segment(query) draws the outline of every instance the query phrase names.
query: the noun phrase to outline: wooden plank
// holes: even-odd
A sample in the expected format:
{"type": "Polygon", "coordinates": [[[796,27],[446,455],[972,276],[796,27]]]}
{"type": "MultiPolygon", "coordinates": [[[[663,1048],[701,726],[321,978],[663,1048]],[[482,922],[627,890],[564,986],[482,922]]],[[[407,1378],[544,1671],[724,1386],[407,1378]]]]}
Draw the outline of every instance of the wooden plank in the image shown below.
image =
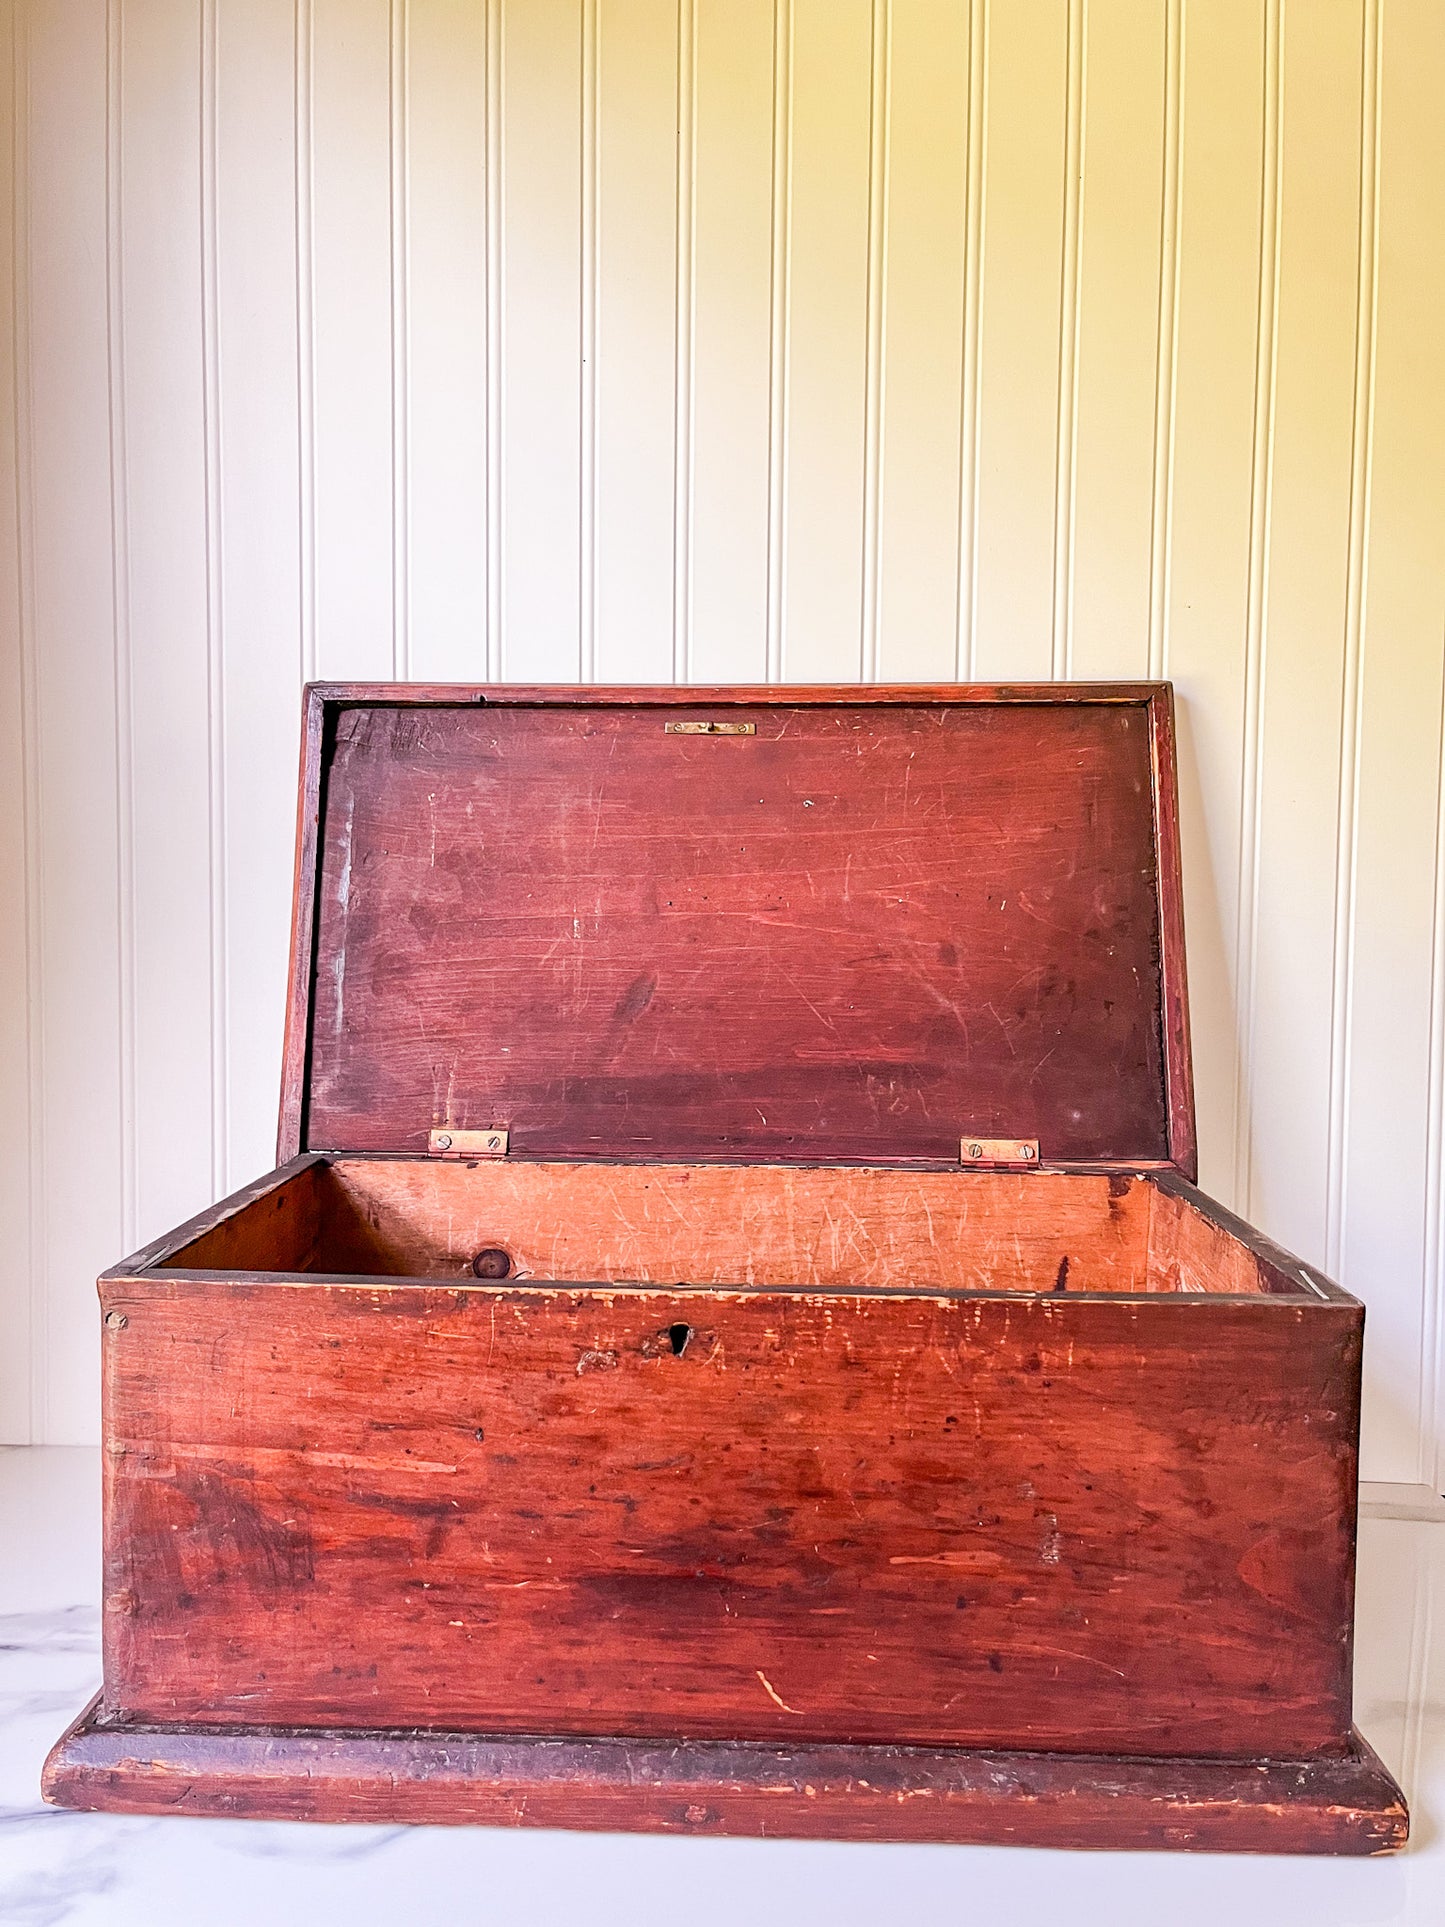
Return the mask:
{"type": "Polygon", "coordinates": [[[1160,1044],[1160,935],[1154,876],[1153,751],[1144,711],[1111,705],[1014,706],[982,691],[966,705],[759,709],[758,736],[712,740],[666,734],[645,693],[637,707],[342,708],[327,791],[306,1143],[326,1149],[422,1149],[431,1127],[511,1128],[514,1150],[537,1156],[735,1154],[892,1162],[956,1157],[961,1134],[1036,1136],[1045,1162],[1170,1156],[1160,1044]]]}
{"type": "Polygon", "coordinates": [[[780,551],[772,557],[781,595],[781,675],[784,680],[852,679],[861,675],[862,565],[858,537],[863,521],[867,313],[872,9],[866,0],[790,0],[790,131],[786,337],[784,508],[780,551]]]}
{"type": "Polygon", "coordinates": [[[1273,1295],[1306,1295],[1334,1302],[1354,1304],[1359,1302],[1314,1265],[1308,1265],[1174,1171],[1166,1170],[1151,1174],[1150,1183],[1156,1195],[1150,1230],[1151,1258],[1160,1237],[1186,1239],[1192,1248],[1192,1264],[1204,1270],[1220,1264],[1232,1271],[1239,1260],[1230,1244],[1249,1253],[1257,1269],[1256,1288],[1273,1295]],[[1179,1207],[1188,1207],[1182,1219],[1179,1207]]]}
{"type": "Polygon", "coordinates": [[[108,1279],[132,1276],[149,1266],[163,1262],[169,1255],[190,1244],[228,1219],[267,1197],[293,1177],[310,1169],[319,1162],[312,1154],[302,1154],[243,1186],[226,1198],[214,1203],[180,1226],[153,1240],[146,1246],[101,1274],[102,1286],[108,1279]]]}
{"type": "Polygon", "coordinates": [[[36,1152],[34,1203],[35,1302],[41,1311],[33,1369],[35,1437],[42,1442],[81,1442],[94,1437],[95,1326],[89,1281],[123,1233],[124,1188],[118,851],[118,716],[116,700],[112,376],[106,267],[114,244],[107,225],[108,77],[104,15],[82,0],[63,0],[21,15],[24,43],[26,268],[24,538],[28,585],[27,666],[34,670],[32,809],[34,957],[31,1064],[36,1152]],[[84,1158],[74,1156],[76,1119],[86,1120],[90,1141],[84,1158]]]}
{"type": "Polygon", "coordinates": [[[303,583],[312,579],[309,554],[304,569],[299,451],[304,430],[298,385],[298,142],[304,165],[305,138],[291,81],[296,54],[297,10],[292,0],[222,0],[217,10],[215,314],[219,503],[224,510],[224,549],[212,579],[219,616],[221,681],[209,700],[212,743],[217,749],[220,832],[215,853],[224,991],[221,1033],[207,1040],[224,1091],[224,1160],[215,1188],[222,1190],[268,1166],[274,1142],[290,923],[290,876],[296,805],[291,783],[310,611],[303,612],[303,583]]]}
{"type": "Polygon", "coordinates": [[[769,416],[772,288],[774,19],[773,0],[696,0],[696,73],[692,315],[692,406],[689,473],[689,652],[684,680],[702,682],[728,677],[766,681],[768,669],[769,416]]]}
{"type": "Polygon", "coordinates": [[[679,194],[690,191],[690,154],[679,177],[678,0],[608,0],[597,8],[596,134],[596,226],[591,297],[595,304],[595,464],[581,486],[595,495],[588,510],[595,548],[583,557],[584,593],[594,599],[594,658],[586,673],[621,681],[670,681],[676,675],[674,645],[675,436],[683,404],[677,328],[679,194]]]}
{"type": "MultiPolygon", "coordinates": [[[[889,1287],[1063,1292],[1148,1290],[1146,1243],[1151,1217],[1149,1184],[1123,1176],[728,1165],[336,1159],[319,1193],[326,1224],[292,1222],[270,1193],[196,1242],[170,1242],[167,1263],[185,1268],[346,1272],[342,1256],[369,1242],[378,1269],[391,1276],[472,1278],[474,1256],[486,1247],[504,1250],[514,1280],[620,1281],[842,1289],[889,1287]]],[[[1220,1265],[1220,1288],[1259,1292],[1251,1261],[1248,1274],[1220,1265]]]]}
{"type": "MultiPolygon", "coordinates": [[[[0,923],[0,1212],[11,1229],[7,1256],[0,1268],[0,1319],[10,1337],[0,1353],[0,1443],[31,1443],[33,1429],[32,1372],[39,1346],[40,1324],[32,1299],[39,1234],[32,1215],[37,1144],[32,1092],[32,1042],[40,1011],[30,985],[35,942],[32,864],[34,640],[29,573],[22,559],[23,530],[28,526],[28,467],[22,482],[24,408],[20,394],[23,330],[16,324],[0,330],[0,445],[15,452],[15,460],[0,463],[0,603],[11,641],[0,655],[0,897],[11,909],[0,923]]],[[[26,221],[21,195],[27,125],[18,114],[11,141],[0,143],[0,311],[19,320],[28,308],[26,221]]],[[[20,106],[24,50],[19,18],[12,10],[9,32],[0,37],[0,99],[20,106]]]]}
{"type": "Polygon", "coordinates": [[[1261,915],[1239,996],[1248,1050],[1249,1187],[1234,1200],[1244,1212],[1305,1257],[1327,1262],[1335,907],[1339,836],[1348,833],[1341,782],[1346,675],[1345,647],[1359,235],[1361,12],[1338,5],[1286,10],[1280,48],[1283,86],[1277,361],[1267,539],[1257,867],[1253,880],[1261,915]]]}
{"type": "Polygon", "coordinates": [[[875,363],[879,417],[876,508],[863,536],[876,544],[876,557],[865,559],[865,586],[873,590],[873,605],[864,609],[865,646],[873,644],[867,673],[897,680],[942,678],[956,674],[960,479],[960,437],[967,147],[969,135],[969,9],[947,0],[894,0],[889,13],[885,128],[875,136],[876,195],[882,227],[876,243],[880,276],[875,363]]]}
{"type": "Polygon", "coordinates": [[[1368,542],[1356,591],[1361,632],[1357,811],[1352,869],[1345,1041],[1350,1079],[1338,1123],[1344,1137],[1339,1188],[1339,1273],[1371,1306],[1362,1449],[1375,1479],[1435,1484],[1437,1455],[1445,1445],[1445,1402],[1439,1339],[1445,1320],[1440,1231],[1426,1222],[1440,1195],[1442,1041],[1438,1033],[1445,979],[1436,873],[1441,832],[1441,680],[1445,657],[1445,548],[1435,539],[1436,505],[1445,499],[1445,363],[1425,349],[1445,308],[1445,253],[1417,245],[1420,235],[1445,231],[1445,118],[1438,113],[1430,76],[1445,70],[1445,11],[1425,0],[1381,8],[1376,308],[1368,421],[1369,460],[1356,508],[1368,513],[1368,542]]]}
{"type": "Polygon", "coordinates": [[[142,0],[124,10],[118,51],[120,86],[116,201],[122,257],[113,377],[120,441],[116,504],[119,747],[122,1039],[128,1176],[123,1242],[133,1246],[197,1209],[223,1181],[225,1141],[224,1057],[212,1051],[225,1035],[222,771],[215,766],[214,703],[224,672],[225,640],[209,584],[223,575],[218,531],[208,512],[217,479],[206,369],[216,346],[216,317],[208,302],[192,304],[191,289],[212,284],[216,242],[212,171],[197,129],[215,119],[209,42],[203,64],[200,13],[180,27],[168,0],[142,0]],[[172,102],[173,112],[150,111],[157,98],[172,102]]]}
{"type": "Polygon", "coordinates": [[[580,500],[582,288],[580,271],[582,223],[582,7],[577,0],[502,0],[502,106],[501,515],[500,658],[503,674],[523,671],[540,679],[571,680],[585,674],[581,652],[580,500]]]}
{"type": "Polygon", "coordinates": [[[877,1746],[787,1747],[694,1741],[655,1746],[620,1740],[488,1739],[464,1733],[321,1735],[272,1727],[253,1734],[103,1725],[93,1705],[65,1734],[45,1765],[44,1797],[71,1808],[156,1814],[197,1813],[273,1819],[552,1826],[724,1835],[1107,1848],[1378,1854],[1404,1846],[1410,1824],[1399,1788],[1358,1734],[1343,1757],[1253,1763],[1107,1760],[877,1746]]]}
{"type": "Polygon", "coordinates": [[[326,700],[316,685],[305,690],[300,748],[293,881],[293,912],[283,1053],[277,1161],[282,1164],[300,1152],[304,1122],[314,962],[316,897],[319,873],[319,839],[326,700]]]}
{"type": "Polygon", "coordinates": [[[1360,1309],[1161,1295],[1148,1304],[808,1294],[509,1288],[225,1286],[155,1274],[106,1285],[106,1707],[113,1718],[354,1727],[428,1725],[506,1731],[1002,1745],[1121,1754],[1247,1757],[1343,1750],[1347,1731],[1360,1309]]]}
{"type": "Polygon", "coordinates": [[[1172,688],[1165,684],[1150,700],[1152,770],[1161,956],[1162,1026],[1170,1159],[1191,1182],[1197,1178],[1194,1076],[1183,897],[1177,728],[1172,688]]]}
{"type": "Polygon", "coordinates": [[[1034,681],[976,683],[841,685],[837,683],[789,684],[784,692],[764,683],[678,686],[607,684],[510,683],[494,685],[407,683],[388,681],[323,681],[313,684],[319,698],[330,704],[414,706],[472,704],[505,707],[549,705],[575,706],[694,705],[700,702],[736,704],[771,702],[792,706],[837,705],[842,688],[851,704],[888,704],[904,702],[945,705],[986,702],[1042,705],[1146,703],[1158,692],[1160,684],[1148,682],[1097,682],[1076,685],[1034,681]]]}
{"type": "Polygon", "coordinates": [[[969,675],[1060,674],[1051,649],[1061,311],[1061,239],[1064,209],[1068,10],[1061,0],[1049,4],[990,7],[987,28],[987,157],[983,191],[978,500],[974,652],[969,675]]]}
{"type": "Polygon", "coordinates": [[[396,499],[393,333],[391,41],[388,0],[312,0],[312,80],[313,156],[310,265],[314,316],[315,529],[316,663],[322,673],[403,673],[406,638],[398,640],[394,538],[396,499]]]}
{"type": "Polygon", "coordinates": [[[1090,0],[1084,12],[1084,91],[1072,489],[1069,503],[1066,658],[1069,675],[1148,674],[1154,489],[1153,465],[1161,285],[1161,205],[1163,189],[1166,7],[1139,9],[1133,0],[1090,0]]]}
{"type": "Polygon", "coordinates": [[[405,286],[410,637],[407,674],[480,678],[486,675],[488,482],[487,7],[470,0],[406,0],[405,17],[405,286]]]}
{"type": "Polygon", "coordinates": [[[1183,236],[1176,309],[1177,351],[1164,671],[1173,679],[1179,716],[1181,830],[1188,887],[1186,906],[1194,1030],[1206,1042],[1196,1066],[1202,1172],[1210,1191],[1236,1204],[1236,1142],[1245,1044],[1240,1034],[1241,921],[1253,852],[1246,805],[1259,770],[1254,719],[1260,664],[1251,648],[1250,561],[1252,490],[1266,491],[1269,478],[1252,445],[1258,354],[1263,352],[1264,420],[1268,419],[1268,306],[1272,265],[1261,232],[1261,157],[1274,124],[1265,114],[1263,0],[1216,0],[1184,10],[1181,112],[1180,229],[1183,236]]]}

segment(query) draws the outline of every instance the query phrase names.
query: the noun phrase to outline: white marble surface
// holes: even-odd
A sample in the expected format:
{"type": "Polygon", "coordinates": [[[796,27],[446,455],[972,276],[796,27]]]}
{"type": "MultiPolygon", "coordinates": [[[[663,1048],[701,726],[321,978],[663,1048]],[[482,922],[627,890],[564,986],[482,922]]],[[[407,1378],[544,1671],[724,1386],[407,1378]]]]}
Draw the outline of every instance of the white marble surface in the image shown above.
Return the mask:
{"type": "Polygon", "coordinates": [[[43,1807],[36,1786],[45,1749],[97,1686],[98,1464],[92,1451],[0,1449],[0,1920],[7,1927],[321,1927],[436,1921],[451,1927],[552,1927],[553,1922],[665,1927],[851,1927],[855,1923],[982,1923],[999,1927],[1331,1927],[1392,1923],[1445,1927],[1445,1523],[1366,1516],[1361,1531],[1357,1720],[1407,1788],[1416,1835],[1408,1853],[1381,1861],[1048,1852],[682,1839],[467,1829],[378,1828],[76,1815],[43,1807]]]}

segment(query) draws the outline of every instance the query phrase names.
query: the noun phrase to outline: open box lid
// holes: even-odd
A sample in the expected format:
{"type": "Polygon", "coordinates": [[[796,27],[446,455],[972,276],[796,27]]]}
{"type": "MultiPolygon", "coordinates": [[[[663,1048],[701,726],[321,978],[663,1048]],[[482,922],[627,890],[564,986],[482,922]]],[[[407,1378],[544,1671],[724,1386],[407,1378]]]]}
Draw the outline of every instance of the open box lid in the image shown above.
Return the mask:
{"type": "Polygon", "coordinates": [[[510,1156],[957,1163],[991,1140],[1037,1141],[1039,1163],[1195,1169],[1170,688],[1166,684],[652,689],[316,685],[307,691],[292,977],[282,1102],[281,1148],[426,1154],[439,1133],[506,1132],[510,1156]]]}

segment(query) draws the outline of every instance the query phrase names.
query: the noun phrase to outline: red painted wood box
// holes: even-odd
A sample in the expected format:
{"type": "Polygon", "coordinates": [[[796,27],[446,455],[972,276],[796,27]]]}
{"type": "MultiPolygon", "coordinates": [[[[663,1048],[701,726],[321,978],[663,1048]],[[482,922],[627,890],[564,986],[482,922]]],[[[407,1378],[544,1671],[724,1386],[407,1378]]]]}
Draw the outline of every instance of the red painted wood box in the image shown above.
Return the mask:
{"type": "Polygon", "coordinates": [[[986,688],[541,689],[321,686],[308,692],[279,1169],[102,1277],[105,1421],[104,1692],[50,1756],[47,1797],[78,1807],[934,1840],[1375,1852],[1405,1839],[1401,1794],[1351,1726],[1351,1648],[1362,1306],[1196,1191],[1171,706],[1167,685],[986,688]]]}

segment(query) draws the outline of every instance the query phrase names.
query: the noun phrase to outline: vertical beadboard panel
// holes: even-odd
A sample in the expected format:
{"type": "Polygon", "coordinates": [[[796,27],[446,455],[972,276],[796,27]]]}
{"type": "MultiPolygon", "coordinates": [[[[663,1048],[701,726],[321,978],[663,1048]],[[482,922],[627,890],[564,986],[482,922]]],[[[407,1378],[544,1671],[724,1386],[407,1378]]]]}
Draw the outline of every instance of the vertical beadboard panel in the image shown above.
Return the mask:
{"type": "Polygon", "coordinates": [[[1078,274],[1077,398],[1071,498],[1072,556],[1067,581],[1068,674],[1081,678],[1146,677],[1149,671],[1151,538],[1154,500],[1154,446],[1163,224],[1166,10],[1140,8],[1131,0],[1088,0],[1083,55],[1086,84],[1081,144],[1083,157],[1078,274]]]}
{"type": "Polygon", "coordinates": [[[1243,1204],[1293,1249],[1318,1262],[1325,1261],[1331,1043],[1331,997],[1350,499],[1360,164],[1361,13],[1357,6],[1284,6],[1280,56],[1283,80],[1277,365],[1273,403],[1273,458],[1265,593],[1266,655],[1262,681],[1258,859],[1248,1099],[1252,1157],[1243,1204]]]}
{"type": "Polygon", "coordinates": [[[581,499],[593,484],[582,463],[583,386],[590,379],[581,361],[583,291],[594,286],[595,246],[582,261],[583,122],[594,133],[595,88],[595,0],[505,0],[502,24],[502,84],[501,497],[501,673],[515,680],[570,680],[582,672],[581,499]],[[584,76],[584,24],[589,28],[584,76]]]}
{"type": "Polygon", "coordinates": [[[269,1161],[285,967],[298,684],[305,674],[714,679],[1172,674],[1179,692],[1187,909],[1205,1183],[1368,1298],[1366,1474],[1438,1479],[1445,1420],[1445,827],[1441,732],[1445,646],[1445,383],[1437,352],[1445,159],[1435,106],[1445,30],[1431,0],[686,0],[16,0],[0,51],[0,100],[16,102],[0,219],[4,435],[18,494],[0,502],[0,1008],[0,1199],[17,1229],[0,1283],[0,1437],[84,1438],[95,1426],[93,1274],[129,1241],[269,1161]]]}
{"type": "Polygon", "coordinates": [[[296,800],[283,772],[295,765],[304,659],[302,532],[301,284],[309,266],[298,243],[297,21],[307,26],[307,12],[293,0],[220,0],[216,29],[215,305],[211,349],[216,371],[218,469],[224,564],[218,598],[224,737],[221,876],[224,887],[226,1186],[234,1186],[267,1169],[274,1154],[296,800]]]}
{"type": "Polygon", "coordinates": [[[33,870],[35,930],[37,1129],[36,1265],[41,1315],[33,1423],[41,1439],[94,1436],[98,1362],[94,1275],[116,1257],[123,1226],[120,955],[114,588],[112,571],[111,406],[107,288],[107,15],[87,0],[60,0],[28,11],[27,146],[28,325],[24,377],[28,415],[29,660],[34,670],[31,802],[37,842],[33,870]]]}
{"type": "Polygon", "coordinates": [[[312,173],[310,207],[314,349],[314,476],[316,673],[323,677],[390,676],[407,639],[396,623],[394,432],[398,424],[393,347],[393,140],[393,8],[404,0],[307,0],[311,10],[312,173]]]}
{"type": "Polygon", "coordinates": [[[406,268],[408,365],[410,673],[425,680],[478,680],[486,677],[488,392],[487,383],[487,11],[472,0],[407,0],[406,268]]]}
{"type": "MultiPolygon", "coordinates": [[[[947,680],[955,674],[958,613],[963,316],[969,136],[969,10],[949,0],[893,0],[888,70],[886,180],[877,183],[883,220],[882,281],[878,302],[880,407],[876,544],[875,667],[881,680],[947,680]]],[[[886,158],[875,140],[875,163],[886,158]]]]}
{"type": "Polygon", "coordinates": [[[1362,454],[1358,749],[1352,956],[1344,1021],[1349,1073],[1342,1113],[1341,1271],[1370,1304],[1365,1447],[1377,1476],[1434,1483],[1440,1329],[1440,1254],[1421,1200],[1439,1199],[1440,1124],[1432,1131],[1431,1054],[1419,1048],[1430,1029],[1432,974],[1445,966],[1432,941],[1440,791],[1442,639],[1445,635],[1445,549],[1438,505],[1445,500],[1445,365],[1429,345],[1445,307],[1445,255],[1420,239],[1445,233],[1445,124],[1439,112],[1438,77],[1445,72],[1445,12],[1427,0],[1390,0],[1380,9],[1373,275],[1364,284],[1374,319],[1359,426],[1367,442],[1362,454]]]}
{"type": "Polygon", "coordinates": [[[768,670],[769,436],[773,182],[774,10],[772,0],[696,0],[691,344],[689,681],[766,681],[768,670]]]}
{"type": "Polygon", "coordinates": [[[1277,136],[1274,102],[1267,92],[1265,0],[1186,0],[1182,11],[1179,186],[1180,267],[1175,322],[1178,340],[1173,424],[1172,505],[1168,567],[1168,671],[1175,683],[1180,735],[1181,835],[1184,853],[1188,958],[1202,1183],[1227,1203],[1235,1202],[1235,1136],[1242,1063],[1237,977],[1244,793],[1249,770],[1250,566],[1253,490],[1265,487],[1265,438],[1256,451],[1256,409],[1267,429],[1270,413],[1270,334],[1260,343],[1261,320],[1272,310],[1273,256],[1263,204],[1262,160],[1277,136]]]}
{"type": "Polygon", "coordinates": [[[597,0],[595,465],[582,487],[596,487],[588,518],[595,545],[595,676],[602,681],[672,681],[674,671],[674,533],[675,437],[680,399],[677,330],[678,193],[690,194],[691,160],[679,170],[679,0],[597,0]]]}
{"type": "Polygon", "coordinates": [[[33,669],[27,586],[22,576],[21,540],[28,509],[25,409],[21,396],[23,310],[28,301],[24,129],[25,27],[18,8],[10,7],[0,23],[0,149],[0,954],[0,1212],[13,1231],[0,1266],[0,1444],[32,1437],[31,1367],[41,1354],[31,1301],[36,1255],[31,1222],[32,1158],[30,1032],[39,1008],[30,986],[31,903],[28,870],[34,840],[29,795],[29,737],[26,710],[33,669]]]}
{"type": "Polygon", "coordinates": [[[887,10],[863,0],[789,0],[792,19],[790,181],[788,220],[786,446],[781,671],[786,680],[858,679],[862,672],[864,487],[869,283],[869,170],[873,61],[880,57],[873,15],[887,10]]]}
{"type": "Polygon", "coordinates": [[[203,149],[214,117],[206,108],[212,44],[202,28],[210,7],[191,9],[180,23],[169,0],[113,0],[111,170],[111,367],[119,764],[122,1030],[133,1194],[123,1200],[122,1242],[131,1249],[203,1207],[224,1180],[223,1122],[214,1106],[212,1039],[224,1037],[225,1011],[213,969],[212,916],[226,888],[212,793],[213,726],[224,723],[218,672],[222,639],[210,607],[210,585],[225,576],[209,537],[210,474],[202,289],[204,247],[214,246],[214,213],[203,197],[203,149]]]}
{"type": "Polygon", "coordinates": [[[974,606],[974,671],[980,679],[1046,677],[1051,673],[1063,278],[1069,23],[1067,0],[990,6],[988,23],[988,122],[982,212],[978,498],[974,606]]]}

